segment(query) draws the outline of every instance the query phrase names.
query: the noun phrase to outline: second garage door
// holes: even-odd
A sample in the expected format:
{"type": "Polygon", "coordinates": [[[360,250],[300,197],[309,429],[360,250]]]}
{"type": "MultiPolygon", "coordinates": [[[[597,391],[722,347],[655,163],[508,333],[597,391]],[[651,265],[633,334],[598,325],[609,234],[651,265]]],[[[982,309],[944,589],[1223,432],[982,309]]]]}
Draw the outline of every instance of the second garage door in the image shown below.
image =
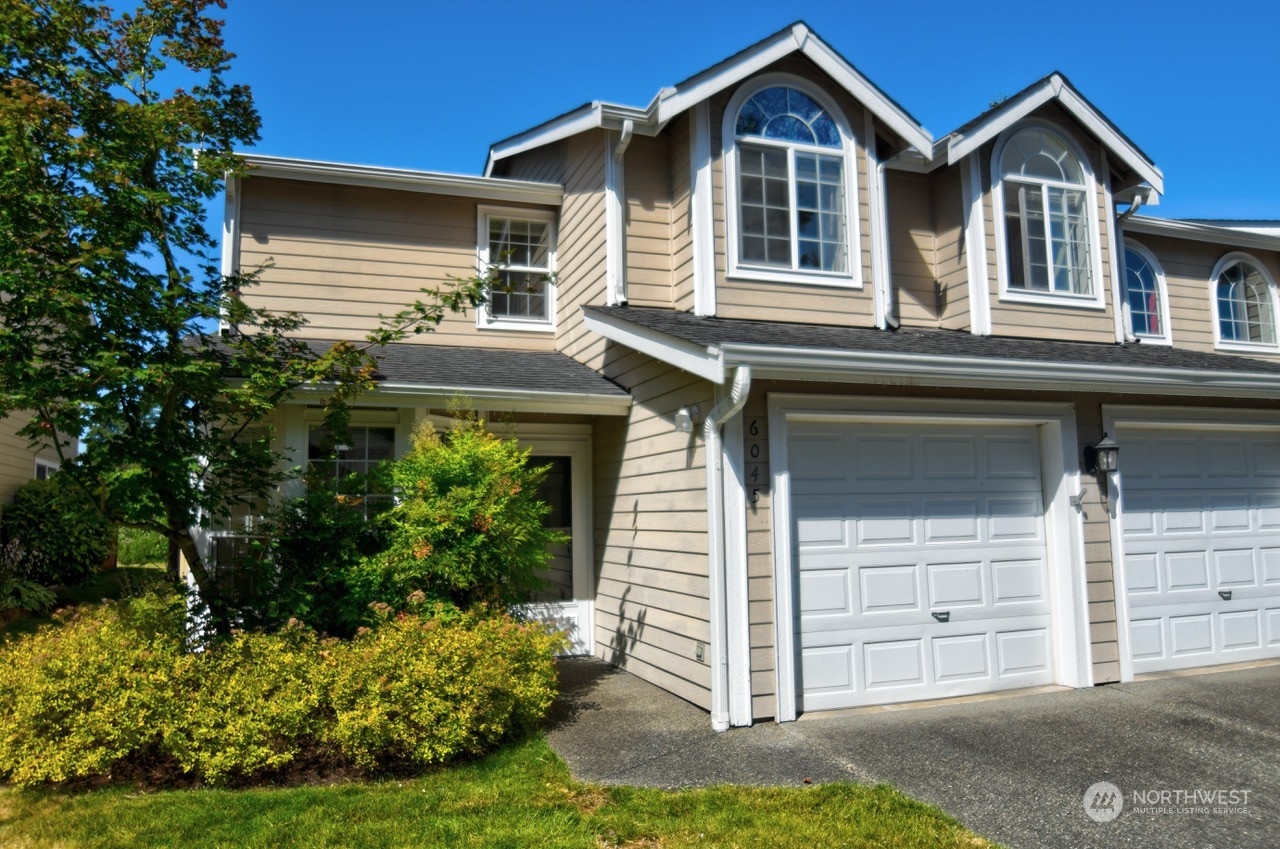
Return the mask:
{"type": "Polygon", "coordinates": [[[795,547],[793,572],[798,600],[799,691],[806,711],[968,694],[1048,683],[1052,680],[1046,547],[1038,430],[1033,427],[961,427],[901,424],[796,423],[788,431],[788,449],[795,547]]]}

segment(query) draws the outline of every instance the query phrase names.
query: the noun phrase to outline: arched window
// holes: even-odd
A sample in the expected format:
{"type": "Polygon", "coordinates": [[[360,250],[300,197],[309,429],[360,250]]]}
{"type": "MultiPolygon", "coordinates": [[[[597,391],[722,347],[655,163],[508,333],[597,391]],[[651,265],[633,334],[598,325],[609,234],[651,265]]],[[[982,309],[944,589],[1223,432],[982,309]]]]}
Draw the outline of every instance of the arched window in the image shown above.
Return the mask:
{"type": "Polygon", "coordinates": [[[1220,260],[1212,277],[1213,295],[1217,312],[1217,332],[1219,343],[1228,346],[1276,346],[1274,283],[1261,264],[1247,254],[1233,253],[1220,260]]]}
{"type": "Polygon", "coordinates": [[[1167,292],[1163,272],[1156,258],[1143,246],[1127,241],[1125,245],[1124,261],[1125,271],[1123,286],[1123,307],[1126,314],[1127,327],[1134,337],[1153,342],[1171,343],[1168,313],[1167,292]]]}
{"type": "Polygon", "coordinates": [[[1098,297],[1094,268],[1093,246],[1095,227],[1089,205],[1092,177],[1081,157],[1060,137],[1045,127],[1033,126],[1016,131],[1000,145],[994,165],[997,214],[1002,215],[1005,291],[1098,297]]]}
{"type": "Polygon", "coordinates": [[[842,118],[799,82],[774,78],[754,89],[744,89],[731,101],[725,123],[727,176],[730,186],[730,234],[734,271],[777,273],[788,279],[800,279],[801,275],[850,278],[855,263],[850,257],[851,195],[856,191],[850,168],[852,141],[842,118]]]}

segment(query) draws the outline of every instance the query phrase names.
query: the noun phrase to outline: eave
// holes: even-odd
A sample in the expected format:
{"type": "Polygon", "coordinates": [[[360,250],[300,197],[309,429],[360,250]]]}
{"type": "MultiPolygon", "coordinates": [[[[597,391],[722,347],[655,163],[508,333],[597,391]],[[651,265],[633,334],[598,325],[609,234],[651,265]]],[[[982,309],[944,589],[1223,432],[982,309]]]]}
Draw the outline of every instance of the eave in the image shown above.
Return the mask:
{"type": "MultiPolygon", "coordinates": [[[[528,391],[474,387],[463,385],[433,385],[381,382],[361,397],[369,402],[383,406],[409,406],[445,408],[459,396],[464,396],[475,410],[486,412],[515,412],[618,416],[628,414],[632,404],[630,396],[562,392],[528,391]]],[[[298,387],[289,403],[300,404],[315,403],[317,399],[333,392],[337,387],[329,382],[298,387]]]]}
{"type": "Polygon", "coordinates": [[[1212,225],[1198,222],[1173,220],[1134,215],[1125,221],[1123,228],[1126,233],[1154,235],[1245,248],[1274,251],[1280,251],[1280,233],[1273,235],[1258,231],[1212,225]]]}

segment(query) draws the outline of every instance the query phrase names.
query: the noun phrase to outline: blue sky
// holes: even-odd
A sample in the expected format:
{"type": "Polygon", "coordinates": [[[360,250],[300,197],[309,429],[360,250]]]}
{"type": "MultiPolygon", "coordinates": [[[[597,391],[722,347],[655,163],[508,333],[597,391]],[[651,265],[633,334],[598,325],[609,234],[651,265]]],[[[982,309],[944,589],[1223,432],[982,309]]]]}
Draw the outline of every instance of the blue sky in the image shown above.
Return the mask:
{"type": "Polygon", "coordinates": [[[991,101],[1014,93],[1052,70],[1060,70],[1164,171],[1167,194],[1151,213],[1171,217],[1280,219],[1280,4],[1234,0],[1150,2],[902,2],[700,3],[695,0],[630,2],[439,2],[435,0],[228,0],[227,45],[239,54],[232,75],[253,88],[263,119],[262,140],[254,150],[265,154],[473,174],[481,171],[489,144],[594,99],[644,107],[655,93],[801,18],[938,138],[984,110],[991,101]]]}

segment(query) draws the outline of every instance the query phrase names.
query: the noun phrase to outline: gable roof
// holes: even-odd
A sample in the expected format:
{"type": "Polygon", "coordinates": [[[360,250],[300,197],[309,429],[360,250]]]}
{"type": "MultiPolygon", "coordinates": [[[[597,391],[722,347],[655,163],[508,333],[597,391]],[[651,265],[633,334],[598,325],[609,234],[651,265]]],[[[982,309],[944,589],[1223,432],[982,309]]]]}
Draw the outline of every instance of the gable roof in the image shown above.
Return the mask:
{"type": "Polygon", "coordinates": [[[1150,158],[1114,124],[1076,89],[1062,73],[1056,71],[1039,80],[958,128],[937,142],[933,152],[933,162],[954,164],[1030,115],[1034,110],[1051,101],[1055,101],[1094,135],[1103,144],[1159,193],[1163,194],[1163,174],[1150,158]]]}
{"type": "Polygon", "coordinates": [[[607,337],[715,382],[724,382],[728,368],[745,364],[763,376],[936,386],[994,387],[1103,391],[1157,394],[1276,398],[1280,388],[1280,364],[1236,356],[1185,350],[1162,345],[1086,343],[972,335],[967,332],[902,328],[894,332],[865,328],[700,317],[670,310],[630,307],[585,307],[587,326],[607,337]]]}
{"type": "Polygon", "coordinates": [[[596,128],[621,130],[629,121],[635,133],[655,136],[674,117],[719,92],[736,85],[766,67],[791,54],[805,55],[886,125],[927,158],[933,157],[933,137],[900,105],[875,85],[802,22],[797,22],[671,87],[660,90],[647,107],[640,108],[595,101],[528,130],[491,145],[484,173],[489,175],[498,160],[596,128]]]}

